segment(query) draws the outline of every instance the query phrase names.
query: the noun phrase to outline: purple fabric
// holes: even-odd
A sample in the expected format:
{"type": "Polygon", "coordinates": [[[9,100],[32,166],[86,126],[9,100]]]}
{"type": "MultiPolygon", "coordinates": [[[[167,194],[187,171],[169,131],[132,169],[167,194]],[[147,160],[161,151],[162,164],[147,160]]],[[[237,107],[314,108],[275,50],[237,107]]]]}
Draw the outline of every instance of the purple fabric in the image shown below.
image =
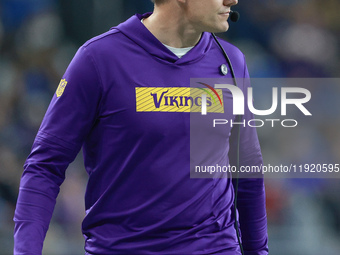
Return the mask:
{"type": "MultiPolygon", "coordinates": [[[[209,33],[204,33],[199,43],[180,60],[155,38],[140,21],[142,15],[136,15],[109,31],[88,41],[80,48],[63,76],[67,83],[64,93],[60,97],[54,96],[45,116],[33,145],[32,151],[25,164],[15,213],[14,254],[41,254],[43,244],[60,186],[64,179],[67,166],[73,161],[82,146],[83,148],[85,167],[89,177],[85,198],[86,214],[82,226],[87,254],[240,254],[234,227],[233,205],[234,191],[231,179],[190,179],[190,136],[189,131],[190,113],[172,112],[136,112],[136,87],[190,87],[190,78],[220,78],[219,67],[226,60],[209,33]]],[[[247,255],[268,254],[264,186],[263,179],[240,179],[238,206],[243,242],[247,255]]],[[[242,128],[241,143],[241,164],[259,165],[263,162],[255,128],[242,128]]],[[[243,54],[234,45],[221,41],[233,64],[237,77],[249,77],[243,54]]],[[[231,157],[235,154],[235,139],[231,138],[231,157]]],[[[227,108],[233,103],[226,99],[227,108]]],[[[224,145],[230,141],[219,139],[224,145]]],[[[248,111],[244,118],[252,117],[248,111]]]]}

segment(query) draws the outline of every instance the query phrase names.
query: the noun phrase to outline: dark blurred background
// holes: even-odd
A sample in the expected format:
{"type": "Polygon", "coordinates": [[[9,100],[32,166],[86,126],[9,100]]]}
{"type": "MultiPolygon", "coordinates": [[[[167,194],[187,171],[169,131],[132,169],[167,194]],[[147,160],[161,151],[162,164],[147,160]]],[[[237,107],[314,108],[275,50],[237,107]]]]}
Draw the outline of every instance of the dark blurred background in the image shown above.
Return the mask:
{"type": "MultiPolygon", "coordinates": [[[[67,66],[79,46],[92,37],[104,32],[136,13],[152,11],[152,3],[148,0],[0,0],[0,254],[11,254],[13,247],[13,216],[22,168],[50,100],[67,66]]],[[[235,9],[241,13],[241,20],[236,24],[231,24],[230,30],[221,36],[238,46],[246,55],[251,77],[280,77],[339,78],[340,62],[339,48],[340,36],[340,0],[255,0],[253,1],[241,1],[235,9]]],[[[270,254],[277,255],[332,255],[340,254],[340,180],[330,179],[266,179],[270,254]]],[[[265,161],[278,164],[287,163],[310,163],[316,160],[325,160],[319,163],[340,163],[340,119],[338,97],[340,93],[339,83],[323,87],[311,87],[314,98],[312,108],[317,113],[305,128],[287,130],[262,128],[258,130],[265,161]]],[[[83,165],[81,155],[69,167],[66,180],[62,186],[44,248],[44,254],[84,254],[81,230],[81,222],[84,215],[84,194],[87,178],[83,165]]]]}

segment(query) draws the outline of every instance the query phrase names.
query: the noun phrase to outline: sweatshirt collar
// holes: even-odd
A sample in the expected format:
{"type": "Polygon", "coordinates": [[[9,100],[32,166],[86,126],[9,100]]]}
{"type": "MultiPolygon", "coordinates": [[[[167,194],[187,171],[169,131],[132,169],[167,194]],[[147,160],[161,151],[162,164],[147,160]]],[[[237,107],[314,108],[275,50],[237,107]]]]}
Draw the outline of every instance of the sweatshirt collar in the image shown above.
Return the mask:
{"type": "Polygon", "coordinates": [[[199,42],[186,55],[181,58],[179,58],[168,49],[142,24],[141,19],[147,17],[151,15],[151,13],[146,13],[142,15],[138,14],[134,15],[126,21],[113,28],[118,30],[135,43],[141,47],[150,54],[161,60],[179,65],[195,62],[204,57],[204,55],[209,51],[212,42],[210,33],[204,32],[199,42]]]}

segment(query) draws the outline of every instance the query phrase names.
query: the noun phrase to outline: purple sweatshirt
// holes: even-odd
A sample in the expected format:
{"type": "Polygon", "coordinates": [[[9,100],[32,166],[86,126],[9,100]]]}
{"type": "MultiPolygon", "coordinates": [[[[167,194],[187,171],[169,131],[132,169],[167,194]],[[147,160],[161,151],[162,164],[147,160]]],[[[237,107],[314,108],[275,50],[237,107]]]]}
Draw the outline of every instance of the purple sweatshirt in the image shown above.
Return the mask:
{"type": "MultiPolygon", "coordinates": [[[[222,254],[231,255],[240,254],[234,223],[233,207],[234,191],[232,179],[196,179],[190,178],[190,112],[137,110],[137,89],[150,87],[161,88],[190,88],[190,78],[222,78],[219,68],[226,60],[210,33],[203,33],[199,43],[183,57],[179,59],[149,32],[140,20],[146,15],[135,16],[107,32],[88,41],[79,49],[66,71],[44,118],[24,167],[15,214],[14,255],[41,254],[44,240],[53,211],[60,186],[64,180],[66,167],[75,159],[78,152],[83,148],[84,162],[89,178],[85,196],[86,215],[82,225],[86,254],[222,254]]],[[[262,178],[250,179],[241,178],[239,182],[238,209],[243,246],[247,255],[268,254],[264,183],[262,178]]],[[[241,165],[262,165],[262,158],[256,130],[249,127],[241,127],[240,158],[241,165]]],[[[230,127],[225,126],[225,132],[210,143],[216,151],[214,159],[235,165],[236,138],[230,127]]],[[[249,77],[244,56],[235,46],[220,40],[231,60],[237,77],[249,77]]],[[[165,104],[164,98],[146,92],[145,97],[153,97],[155,105],[165,104]]],[[[224,107],[232,107],[231,97],[224,99],[224,107]]],[[[225,119],[235,118],[229,110],[225,119]]],[[[246,109],[245,120],[253,117],[246,109]]],[[[241,87],[245,92],[246,86],[241,83],[241,87]]]]}

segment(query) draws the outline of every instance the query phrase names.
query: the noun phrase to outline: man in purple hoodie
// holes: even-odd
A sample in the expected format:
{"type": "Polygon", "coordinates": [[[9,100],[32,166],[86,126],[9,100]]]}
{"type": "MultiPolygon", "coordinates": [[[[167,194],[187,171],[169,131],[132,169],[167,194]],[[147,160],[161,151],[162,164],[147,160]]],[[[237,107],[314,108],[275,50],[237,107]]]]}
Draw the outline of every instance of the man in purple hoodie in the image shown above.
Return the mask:
{"type": "MultiPolygon", "coordinates": [[[[137,14],[109,31],[86,42],[78,51],[64,74],[44,118],[24,167],[15,214],[14,255],[40,255],[60,186],[65,178],[65,170],[83,147],[85,169],[89,176],[85,197],[86,214],[82,226],[85,243],[85,254],[217,254],[234,255],[242,254],[234,225],[234,186],[231,178],[190,178],[190,114],[179,99],[190,85],[190,78],[232,78],[230,71],[221,73],[220,66],[227,61],[210,32],[224,32],[228,30],[228,20],[231,6],[237,4],[237,0],[155,0],[154,12],[142,15],[137,14]],[[167,108],[172,104],[177,109],[167,108]]],[[[268,255],[264,183],[262,178],[239,178],[237,208],[244,255],[268,255]]],[[[213,163],[235,164],[238,144],[240,165],[262,165],[262,157],[255,128],[241,126],[238,140],[234,131],[226,126],[210,139],[211,148],[204,149],[209,153],[214,150],[213,163]]],[[[236,78],[249,78],[244,56],[235,46],[219,39],[234,66],[236,78]]],[[[223,96],[225,120],[235,118],[229,110],[232,106],[232,98],[223,96]]],[[[247,108],[242,118],[246,120],[253,117],[247,108]]],[[[247,86],[244,82],[240,88],[246,92],[247,86]]]]}

